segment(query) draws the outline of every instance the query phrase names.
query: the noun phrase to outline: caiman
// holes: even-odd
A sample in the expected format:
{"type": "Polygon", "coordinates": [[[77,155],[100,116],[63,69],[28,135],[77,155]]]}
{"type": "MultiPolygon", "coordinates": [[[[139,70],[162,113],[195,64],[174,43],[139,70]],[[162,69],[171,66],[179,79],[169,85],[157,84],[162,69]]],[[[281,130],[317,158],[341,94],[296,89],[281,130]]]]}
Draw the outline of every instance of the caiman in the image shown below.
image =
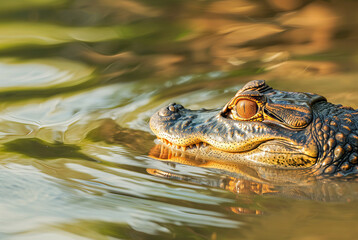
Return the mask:
{"type": "Polygon", "coordinates": [[[310,93],[280,91],[272,88],[266,84],[264,80],[255,80],[244,85],[228,103],[221,109],[211,109],[189,110],[179,104],[173,103],[161,109],[150,118],[150,127],[159,140],[167,147],[180,152],[205,159],[219,161],[223,163],[247,163],[266,167],[270,166],[279,169],[303,169],[314,176],[325,177],[331,177],[354,176],[358,175],[358,111],[352,108],[330,103],[322,96],[310,93]]]}

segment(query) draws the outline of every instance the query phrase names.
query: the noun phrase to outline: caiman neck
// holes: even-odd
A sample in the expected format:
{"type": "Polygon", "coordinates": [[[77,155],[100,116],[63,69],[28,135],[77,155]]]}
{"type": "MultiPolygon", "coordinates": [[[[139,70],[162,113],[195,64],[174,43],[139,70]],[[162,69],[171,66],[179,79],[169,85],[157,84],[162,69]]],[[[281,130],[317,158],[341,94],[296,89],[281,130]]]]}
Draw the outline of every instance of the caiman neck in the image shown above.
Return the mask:
{"type": "Polygon", "coordinates": [[[317,164],[314,167],[317,174],[323,176],[344,176],[353,173],[358,173],[358,130],[355,122],[358,121],[358,112],[354,109],[332,104],[324,101],[316,103],[312,108],[313,110],[313,120],[311,128],[312,134],[316,141],[319,152],[317,164]]]}

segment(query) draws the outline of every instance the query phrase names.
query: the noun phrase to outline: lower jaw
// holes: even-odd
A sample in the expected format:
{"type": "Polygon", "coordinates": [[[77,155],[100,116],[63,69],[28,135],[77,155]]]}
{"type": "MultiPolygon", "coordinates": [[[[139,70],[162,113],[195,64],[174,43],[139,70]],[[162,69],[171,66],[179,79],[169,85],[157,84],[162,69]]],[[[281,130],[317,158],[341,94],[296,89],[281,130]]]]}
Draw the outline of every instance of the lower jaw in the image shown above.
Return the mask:
{"type": "Polygon", "coordinates": [[[240,163],[248,165],[266,166],[275,168],[296,169],[311,167],[315,164],[316,160],[313,158],[308,157],[302,154],[280,154],[261,151],[258,148],[247,152],[238,153],[234,153],[222,151],[202,142],[188,146],[182,147],[171,143],[164,139],[157,139],[156,143],[161,146],[161,151],[154,156],[155,158],[171,160],[175,160],[174,158],[188,159],[192,158],[199,159],[203,161],[213,161],[225,163],[240,163]]]}
{"type": "Polygon", "coordinates": [[[268,181],[290,183],[290,182],[303,184],[308,178],[313,176],[311,168],[293,168],[281,167],[283,168],[269,166],[255,162],[249,159],[248,156],[239,156],[242,158],[238,158],[238,154],[236,154],[236,159],[230,159],[230,160],[219,158],[215,151],[216,150],[209,146],[196,149],[192,149],[185,151],[178,150],[170,147],[164,144],[157,144],[149,151],[149,156],[158,160],[172,162],[198,167],[223,170],[226,172],[230,172],[230,175],[235,174],[235,176],[244,176],[245,178],[252,179],[256,181],[268,181]]]}

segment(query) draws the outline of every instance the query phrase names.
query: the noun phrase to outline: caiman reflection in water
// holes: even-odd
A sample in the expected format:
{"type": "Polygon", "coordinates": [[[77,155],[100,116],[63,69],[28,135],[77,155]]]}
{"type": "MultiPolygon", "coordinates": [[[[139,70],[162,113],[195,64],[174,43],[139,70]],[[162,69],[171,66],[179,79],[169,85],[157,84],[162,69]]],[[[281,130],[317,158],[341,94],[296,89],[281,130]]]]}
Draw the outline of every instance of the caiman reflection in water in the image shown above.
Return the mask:
{"type": "Polygon", "coordinates": [[[291,199],[301,199],[330,202],[350,202],[358,198],[358,185],[349,181],[338,181],[332,178],[319,180],[310,175],[308,169],[284,169],[276,168],[254,164],[248,164],[236,162],[227,162],[219,160],[208,160],[169,147],[163,144],[157,143],[150,151],[149,155],[153,158],[166,162],[171,165],[182,164],[198,167],[209,168],[215,171],[219,171],[221,178],[196,177],[190,176],[182,172],[170,172],[158,169],[147,169],[148,173],[157,177],[166,178],[177,181],[182,181],[204,186],[221,188],[229,191],[235,194],[238,200],[237,205],[228,207],[228,210],[237,214],[252,214],[259,215],[267,213],[271,208],[259,207],[261,200],[254,197],[258,195],[263,196],[278,196],[291,199]]]}

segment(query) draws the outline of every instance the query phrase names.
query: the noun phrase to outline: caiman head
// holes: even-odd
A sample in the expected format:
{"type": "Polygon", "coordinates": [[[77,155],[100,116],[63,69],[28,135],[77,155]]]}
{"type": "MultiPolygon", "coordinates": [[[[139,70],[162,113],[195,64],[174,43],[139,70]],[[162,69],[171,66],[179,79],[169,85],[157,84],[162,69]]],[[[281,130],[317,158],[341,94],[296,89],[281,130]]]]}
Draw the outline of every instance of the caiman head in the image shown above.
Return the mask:
{"type": "Polygon", "coordinates": [[[316,163],[319,153],[317,144],[313,136],[311,127],[313,120],[312,106],[321,101],[327,101],[324,97],[315,94],[279,91],[270,87],[262,80],[256,80],[248,83],[220,110],[192,110],[186,109],[181,105],[173,103],[166,107],[161,109],[150,118],[150,126],[155,135],[165,144],[185,152],[199,155],[203,158],[218,159],[225,161],[240,161],[260,163],[280,167],[309,167],[316,163]]]}

